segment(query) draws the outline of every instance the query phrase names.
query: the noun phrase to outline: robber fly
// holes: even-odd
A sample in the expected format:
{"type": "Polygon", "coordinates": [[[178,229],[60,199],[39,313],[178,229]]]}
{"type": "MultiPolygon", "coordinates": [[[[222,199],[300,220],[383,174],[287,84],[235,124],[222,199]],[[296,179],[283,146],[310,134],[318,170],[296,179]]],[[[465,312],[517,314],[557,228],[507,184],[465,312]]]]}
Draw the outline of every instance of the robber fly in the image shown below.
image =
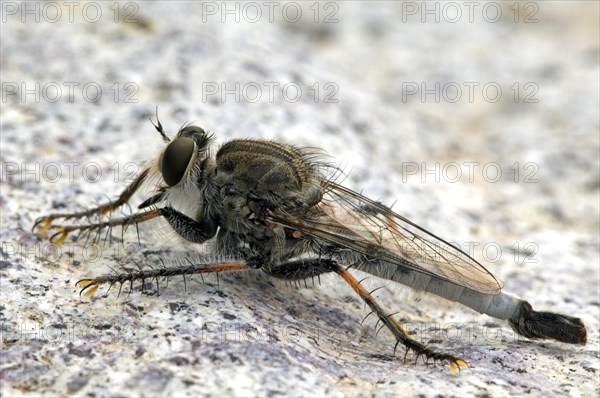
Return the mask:
{"type": "Polygon", "coordinates": [[[144,169],[116,200],[86,211],[67,214],[51,214],[37,219],[33,228],[39,233],[52,228],[55,232],[50,239],[58,245],[72,232],[85,233],[140,224],[155,218],[163,218],[176,233],[188,241],[200,244],[210,241],[223,252],[232,253],[241,260],[149,269],[83,279],[78,282],[84,295],[91,295],[102,285],[122,284],[181,275],[228,272],[258,269],[273,277],[286,280],[300,280],[328,273],[336,273],[351,287],[395,337],[397,346],[401,343],[418,358],[447,362],[453,370],[468,363],[453,355],[436,351],[411,338],[399,322],[379,305],[371,294],[351,273],[353,268],[458,302],[477,311],[508,322],[517,333],[528,338],[552,339],[571,344],[585,344],[587,332],[581,319],[556,313],[535,311],[528,302],[501,290],[500,282],[472,257],[385,206],[339,184],[333,174],[325,171],[333,169],[317,152],[272,141],[243,139],[229,141],[220,147],[215,156],[211,156],[211,136],[198,126],[188,125],[181,128],[173,139],[169,139],[157,117],[157,124],[153,124],[166,144],[161,154],[144,169]],[[98,223],[57,225],[56,220],[70,221],[109,214],[127,203],[135,192],[149,181],[159,181],[135,214],[98,223]]]}

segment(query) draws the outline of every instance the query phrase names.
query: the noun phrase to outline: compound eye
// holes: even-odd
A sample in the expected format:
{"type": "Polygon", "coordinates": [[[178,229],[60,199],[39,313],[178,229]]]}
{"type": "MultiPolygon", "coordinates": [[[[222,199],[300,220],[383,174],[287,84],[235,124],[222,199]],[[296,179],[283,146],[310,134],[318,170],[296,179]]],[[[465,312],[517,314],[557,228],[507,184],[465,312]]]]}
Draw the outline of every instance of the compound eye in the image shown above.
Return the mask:
{"type": "Polygon", "coordinates": [[[169,186],[173,186],[180,182],[184,175],[194,152],[195,142],[190,138],[182,137],[184,138],[177,138],[168,145],[163,154],[160,163],[160,169],[164,180],[169,186]]]}

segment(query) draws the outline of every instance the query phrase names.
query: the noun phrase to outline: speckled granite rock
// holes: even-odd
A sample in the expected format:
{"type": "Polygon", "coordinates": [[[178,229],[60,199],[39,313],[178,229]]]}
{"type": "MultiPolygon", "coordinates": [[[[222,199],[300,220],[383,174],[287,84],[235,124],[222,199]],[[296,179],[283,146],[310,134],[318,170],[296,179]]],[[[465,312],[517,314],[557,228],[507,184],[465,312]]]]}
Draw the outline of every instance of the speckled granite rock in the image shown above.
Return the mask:
{"type": "Polygon", "coordinates": [[[269,7],[257,2],[260,12],[237,3],[239,23],[217,3],[161,2],[123,3],[118,15],[109,2],[74,6],[71,22],[69,8],[30,3],[33,15],[23,13],[21,2],[2,2],[2,186],[0,196],[2,357],[2,396],[195,396],[199,395],[454,396],[597,396],[599,392],[599,178],[598,2],[529,2],[516,10],[512,2],[502,3],[500,18],[494,3],[477,3],[471,24],[467,6],[460,6],[462,18],[442,3],[435,3],[440,15],[422,13],[421,3],[319,3],[317,17],[313,3],[277,3],[269,20],[269,7]],[[155,251],[170,260],[170,233],[143,228],[140,245],[132,230],[126,234],[126,246],[103,247],[99,254],[69,243],[58,251],[29,232],[36,217],[49,212],[75,210],[116,195],[143,161],[152,157],[163,143],[148,121],[157,105],[164,127],[171,133],[188,120],[215,131],[218,143],[234,137],[266,138],[323,148],[350,173],[345,184],[387,204],[396,201],[394,209],[454,242],[478,242],[473,251],[504,283],[506,289],[527,298],[537,307],[581,316],[588,328],[589,340],[585,347],[517,339],[506,325],[430,296],[420,297],[399,286],[371,278],[368,286],[386,286],[375,293],[383,306],[393,311],[420,340],[466,358],[473,366],[457,374],[444,367],[406,364],[392,354],[393,342],[386,330],[375,336],[373,317],[360,324],[367,311],[351,291],[333,277],[323,277],[319,287],[293,287],[261,277],[229,276],[219,280],[171,280],[156,298],[154,287],[117,298],[116,292],[79,299],[74,281],[109,271],[115,260],[143,249],[146,262],[157,261],[155,251]]]}

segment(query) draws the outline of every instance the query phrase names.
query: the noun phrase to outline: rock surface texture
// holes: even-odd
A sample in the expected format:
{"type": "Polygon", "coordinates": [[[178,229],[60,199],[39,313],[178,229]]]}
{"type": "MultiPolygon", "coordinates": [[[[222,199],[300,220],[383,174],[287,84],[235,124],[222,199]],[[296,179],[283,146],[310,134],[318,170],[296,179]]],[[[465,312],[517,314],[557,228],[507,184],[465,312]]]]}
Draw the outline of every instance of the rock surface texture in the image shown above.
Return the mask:
{"type": "Polygon", "coordinates": [[[0,232],[2,244],[0,313],[2,328],[0,377],[4,396],[437,396],[598,396],[599,391],[599,20],[598,2],[515,2],[430,3],[428,13],[423,2],[301,2],[243,3],[154,1],[69,3],[2,2],[2,74],[0,232]],[[114,198],[164,144],[148,120],[156,108],[168,135],[189,121],[215,133],[215,145],[240,136],[320,147],[348,174],[343,184],[391,206],[401,214],[468,250],[502,281],[506,290],[527,299],[536,309],[561,312],[582,318],[588,329],[588,345],[578,346],[516,338],[508,325],[432,296],[422,295],[388,281],[370,278],[365,281],[383,307],[396,315],[419,341],[465,358],[472,366],[452,373],[446,365],[402,362],[403,350],[393,353],[394,340],[387,330],[375,334],[375,321],[359,298],[335,275],[291,286],[261,275],[173,279],[160,285],[160,297],[153,282],[128,294],[102,288],[91,298],[79,297],[76,280],[111,272],[127,255],[145,266],[160,266],[160,260],[185,263],[197,248],[182,244],[165,225],[154,223],[124,235],[124,243],[100,244],[77,245],[69,239],[58,249],[30,232],[36,218],[47,213],[74,211],[114,198]]]}

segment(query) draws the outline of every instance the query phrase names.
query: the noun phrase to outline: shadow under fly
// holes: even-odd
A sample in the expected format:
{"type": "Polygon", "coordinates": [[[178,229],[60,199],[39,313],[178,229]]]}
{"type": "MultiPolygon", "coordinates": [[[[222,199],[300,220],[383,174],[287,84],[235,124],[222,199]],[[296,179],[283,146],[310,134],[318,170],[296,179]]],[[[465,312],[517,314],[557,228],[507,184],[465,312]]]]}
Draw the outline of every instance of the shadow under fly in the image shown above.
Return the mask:
{"type": "Polygon", "coordinates": [[[299,148],[273,141],[242,139],[231,140],[218,148],[215,157],[211,153],[211,135],[195,125],[184,125],[171,140],[165,133],[158,119],[156,127],[166,145],[162,151],[113,202],[81,212],[46,215],[36,220],[33,229],[40,234],[47,230],[55,231],[50,240],[59,245],[70,233],[78,232],[79,236],[116,227],[136,226],[154,218],[163,218],[178,235],[193,243],[214,242],[212,246],[241,260],[137,270],[125,273],[88,278],[78,281],[84,295],[92,295],[100,285],[113,285],[180,275],[216,273],[258,269],[273,277],[288,280],[300,280],[328,273],[335,273],[350,286],[394,336],[398,345],[426,360],[447,362],[453,370],[468,364],[457,356],[437,351],[411,338],[399,322],[379,305],[371,294],[351,273],[353,268],[458,302],[479,312],[508,322],[517,333],[528,338],[552,339],[571,344],[585,344],[587,332],[580,319],[558,313],[535,311],[528,302],[504,291],[496,278],[472,257],[385,206],[337,183],[338,170],[314,149],[299,148]],[[139,213],[102,222],[81,224],[81,220],[109,214],[129,202],[133,194],[143,187],[148,188],[148,196],[138,207],[139,213]],[[67,224],[57,224],[58,219],[67,224]]]}

